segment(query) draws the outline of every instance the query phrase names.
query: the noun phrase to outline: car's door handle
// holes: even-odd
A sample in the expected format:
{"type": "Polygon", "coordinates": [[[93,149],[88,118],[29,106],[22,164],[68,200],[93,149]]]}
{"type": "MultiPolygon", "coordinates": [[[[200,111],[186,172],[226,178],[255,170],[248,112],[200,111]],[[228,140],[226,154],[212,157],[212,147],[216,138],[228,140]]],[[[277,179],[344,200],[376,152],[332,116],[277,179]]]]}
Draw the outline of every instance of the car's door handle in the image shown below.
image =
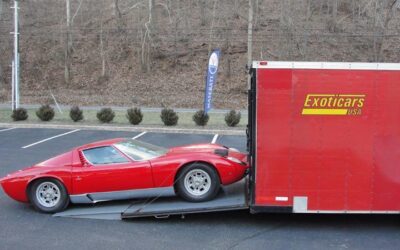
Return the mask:
{"type": "Polygon", "coordinates": [[[83,179],[79,176],[78,176],[74,179],[77,181],[81,181],[83,179]]]}

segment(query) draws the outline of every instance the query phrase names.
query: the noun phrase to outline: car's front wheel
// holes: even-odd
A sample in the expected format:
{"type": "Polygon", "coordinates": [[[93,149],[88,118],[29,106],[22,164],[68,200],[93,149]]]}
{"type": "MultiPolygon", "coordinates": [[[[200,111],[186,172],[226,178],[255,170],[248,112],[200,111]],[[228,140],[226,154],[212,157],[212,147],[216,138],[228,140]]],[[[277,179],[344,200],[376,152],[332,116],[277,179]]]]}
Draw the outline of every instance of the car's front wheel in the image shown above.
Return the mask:
{"type": "Polygon", "coordinates": [[[59,212],[63,210],[68,206],[69,202],[69,198],[66,189],[63,184],[59,181],[54,179],[43,179],[37,181],[33,183],[29,190],[29,199],[36,210],[45,213],[54,213],[59,212]]]}
{"type": "Polygon", "coordinates": [[[220,188],[220,180],[218,174],[213,167],[202,163],[195,163],[185,167],[180,173],[177,180],[177,191],[179,196],[188,201],[195,202],[200,202],[210,200],[214,198],[217,194],[220,188]]]}

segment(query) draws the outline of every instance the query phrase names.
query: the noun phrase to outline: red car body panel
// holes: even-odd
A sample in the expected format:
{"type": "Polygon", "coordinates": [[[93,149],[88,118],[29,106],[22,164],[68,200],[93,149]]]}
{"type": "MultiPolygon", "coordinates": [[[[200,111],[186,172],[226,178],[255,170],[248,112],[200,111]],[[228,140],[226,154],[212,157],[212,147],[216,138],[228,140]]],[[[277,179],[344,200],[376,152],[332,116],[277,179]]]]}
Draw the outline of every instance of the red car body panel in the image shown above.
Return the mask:
{"type": "Polygon", "coordinates": [[[72,182],[73,189],[72,194],[80,194],[102,192],[107,192],[138,189],[152,188],[154,187],[151,173],[151,167],[148,161],[132,163],[134,162],[125,163],[102,165],[78,167],[72,169],[72,182]]]}
{"type": "MultiPolygon", "coordinates": [[[[214,150],[224,148],[216,144],[196,144],[182,147],[177,147],[170,149],[166,155],[150,161],[152,166],[154,182],[155,186],[160,187],[172,186],[174,183],[176,174],[182,166],[195,162],[203,162],[213,166],[218,166],[217,169],[219,173],[221,184],[228,185],[234,182],[238,181],[238,177],[243,176],[246,169],[242,165],[228,161],[224,158],[218,155],[214,154],[214,150]]],[[[235,152],[236,158],[240,160],[246,159],[246,154],[235,152]]],[[[228,153],[232,156],[232,151],[228,153]]]]}
{"type": "Polygon", "coordinates": [[[73,153],[71,151],[52,158],[43,162],[39,163],[34,166],[12,173],[6,177],[2,179],[0,179],[0,183],[7,194],[12,198],[18,201],[24,202],[28,202],[27,192],[26,192],[28,185],[37,179],[42,178],[53,178],[58,180],[63,183],[66,188],[68,193],[72,192],[71,170],[72,168],[72,159],[73,153]]]}
{"type": "MultiPolygon", "coordinates": [[[[111,146],[116,143],[125,139],[123,138],[101,141],[85,145],[74,149],[68,152],[20,171],[11,174],[4,178],[0,179],[0,182],[5,192],[12,198],[18,201],[24,202],[28,202],[27,191],[28,185],[39,178],[54,178],[63,183],[66,188],[69,195],[79,195],[92,193],[96,193],[131,190],[139,190],[151,188],[171,187],[174,185],[175,177],[181,167],[194,162],[204,162],[215,167],[220,177],[222,185],[226,185],[239,180],[245,175],[248,165],[244,164],[239,164],[214,153],[214,149],[226,149],[222,146],[213,144],[190,145],[185,147],[178,147],[170,149],[165,155],[146,161],[134,161],[127,157],[129,163],[124,163],[92,166],[83,156],[81,151],[86,149],[107,146],[111,146]]],[[[247,159],[245,154],[234,152],[235,156],[241,160],[247,159]]]]}
{"type": "Polygon", "coordinates": [[[358,70],[351,64],[334,64],[331,70],[323,67],[316,69],[321,64],[281,63],[265,62],[264,66],[260,66],[255,69],[257,98],[254,98],[256,110],[255,139],[255,178],[254,207],[296,207],[295,197],[302,199],[304,212],[375,212],[400,211],[400,70],[395,70],[391,64],[387,70],[378,70],[376,64],[362,64],[358,70]],[[299,65],[309,68],[295,68],[299,65]],[[352,69],[338,69],[347,67],[352,69]]]}

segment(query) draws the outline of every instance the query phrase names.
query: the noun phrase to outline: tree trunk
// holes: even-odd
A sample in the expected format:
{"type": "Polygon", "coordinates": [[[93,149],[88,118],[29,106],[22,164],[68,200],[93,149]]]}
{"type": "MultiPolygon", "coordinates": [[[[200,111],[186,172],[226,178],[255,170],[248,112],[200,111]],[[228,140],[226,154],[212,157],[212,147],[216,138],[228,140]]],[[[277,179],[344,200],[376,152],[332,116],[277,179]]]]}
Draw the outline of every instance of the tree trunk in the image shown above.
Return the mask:
{"type": "Polygon", "coordinates": [[[105,53],[104,49],[103,34],[103,18],[101,18],[100,31],[100,52],[102,63],[102,67],[101,76],[104,78],[106,75],[106,66],[105,53]]]}
{"type": "Polygon", "coordinates": [[[217,4],[218,0],[214,0],[212,16],[211,27],[210,26],[209,42],[208,51],[208,55],[210,55],[212,48],[212,38],[213,34],[214,26],[215,17],[217,4]]]}
{"type": "Polygon", "coordinates": [[[141,61],[143,71],[150,72],[151,66],[150,58],[152,57],[150,55],[151,51],[151,43],[154,35],[153,32],[153,28],[155,28],[153,21],[154,7],[154,0],[148,0],[148,20],[145,24],[145,30],[142,42],[142,46],[141,61]]]}
{"type": "Polygon", "coordinates": [[[337,28],[337,24],[338,20],[337,21],[338,11],[338,1],[340,0],[333,0],[331,8],[332,12],[332,14],[330,18],[329,28],[330,32],[336,32],[337,28]]]}
{"type": "Polygon", "coordinates": [[[254,14],[253,12],[254,17],[253,24],[254,27],[253,27],[256,31],[258,28],[259,12],[259,0],[254,0],[253,4],[253,8],[254,14]]]}
{"type": "Polygon", "coordinates": [[[156,11],[156,9],[155,0],[149,0],[149,11],[150,15],[149,20],[150,28],[152,36],[152,39],[158,40],[158,25],[157,27],[158,21],[156,11]]]}
{"type": "Polygon", "coordinates": [[[303,59],[308,60],[308,46],[310,34],[311,19],[312,13],[312,0],[307,0],[306,3],[306,15],[303,36],[303,45],[298,47],[300,48],[299,51],[303,59]]]}
{"type": "MultiPolygon", "coordinates": [[[[0,88],[1,88],[3,83],[4,83],[2,66],[0,63],[0,88]]],[[[0,22],[1,20],[3,8],[3,0],[0,0],[0,22]]]]}
{"type": "Polygon", "coordinates": [[[240,18],[239,11],[240,4],[240,0],[234,0],[234,6],[233,13],[234,17],[238,19],[240,18]]]}
{"type": "Polygon", "coordinates": [[[71,64],[72,44],[71,25],[71,15],[70,0],[66,0],[66,18],[67,30],[66,35],[65,54],[65,64],[64,79],[66,84],[69,85],[71,82],[71,64]]]}
{"type": "Polygon", "coordinates": [[[3,9],[3,1],[5,0],[0,0],[0,20],[1,20],[3,9]]]}
{"type": "Polygon", "coordinates": [[[385,34],[388,28],[390,20],[392,19],[393,13],[393,8],[397,0],[385,0],[381,2],[376,1],[375,5],[374,30],[374,39],[373,43],[374,55],[374,60],[375,62],[379,62],[381,60],[381,56],[383,47],[383,44],[385,40],[385,34]],[[383,17],[383,22],[382,22],[379,17],[380,15],[382,19],[383,17]]]}
{"type": "Polygon", "coordinates": [[[119,0],[114,0],[114,14],[117,20],[117,27],[119,31],[121,31],[123,27],[122,16],[122,14],[119,7],[119,0]]]}
{"type": "Polygon", "coordinates": [[[231,41],[231,32],[229,29],[229,24],[225,18],[225,32],[224,30],[225,43],[226,53],[224,53],[226,60],[226,66],[225,73],[226,77],[230,78],[231,76],[231,54],[232,50],[231,41]]]}
{"type": "Polygon", "coordinates": [[[201,0],[199,1],[200,7],[200,13],[201,17],[200,18],[200,24],[201,26],[205,26],[206,24],[206,9],[207,3],[206,5],[206,0],[201,0]]]}

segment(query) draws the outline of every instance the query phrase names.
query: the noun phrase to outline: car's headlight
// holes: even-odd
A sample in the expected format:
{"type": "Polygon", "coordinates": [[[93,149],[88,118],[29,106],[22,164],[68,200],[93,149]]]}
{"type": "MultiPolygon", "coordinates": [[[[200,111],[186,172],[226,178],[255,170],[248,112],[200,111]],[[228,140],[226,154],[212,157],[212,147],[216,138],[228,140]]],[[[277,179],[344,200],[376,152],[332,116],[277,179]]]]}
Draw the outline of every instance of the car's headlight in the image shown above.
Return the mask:
{"type": "Polygon", "coordinates": [[[227,157],[227,159],[236,163],[241,164],[243,163],[238,159],[233,157],[227,157]]]}

